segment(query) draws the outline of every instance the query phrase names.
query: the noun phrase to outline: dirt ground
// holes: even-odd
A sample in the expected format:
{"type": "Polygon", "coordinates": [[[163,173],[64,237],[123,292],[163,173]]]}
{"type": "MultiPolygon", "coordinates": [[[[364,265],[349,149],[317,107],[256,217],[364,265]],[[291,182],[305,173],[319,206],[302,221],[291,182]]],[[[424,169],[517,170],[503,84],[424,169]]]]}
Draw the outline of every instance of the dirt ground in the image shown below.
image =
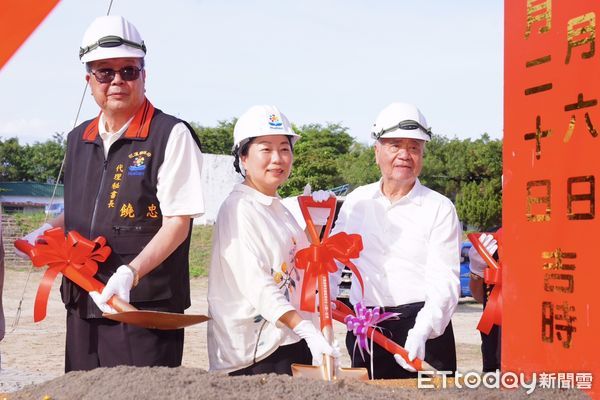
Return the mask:
{"type": "MultiPolygon", "coordinates": [[[[0,375],[0,393],[9,393],[8,398],[42,398],[44,389],[53,399],[62,398],[50,395],[68,382],[71,389],[85,387],[85,395],[73,392],[65,398],[101,398],[106,389],[90,383],[110,379],[126,381],[125,387],[129,387],[149,370],[123,367],[95,372],[63,374],[64,362],[65,311],[58,292],[59,282],[56,282],[49,300],[47,318],[39,323],[32,323],[33,301],[42,274],[38,271],[31,272],[22,305],[22,311],[17,326],[13,329],[18,303],[28,278],[28,270],[7,268],[3,298],[6,316],[7,333],[5,338],[0,344],[1,366],[0,375]],[[27,392],[13,393],[28,385],[44,383],[27,392]]],[[[201,389],[203,398],[256,398],[257,393],[244,392],[241,388],[275,387],[269,396],[276,394],[296,398],[285,391],[297,384],[287,377],[263,376],[256,381],[248,378],[232,378],[205,372],[208,368],[208,359],[206,349],[206,323],[186,329],[183,367],[174,370],[153,368],[152,382],[157,382],[152,397],[137,392],[147,389],[137,388],[135,398],[195,398],[201,389]],[[172,397],[158,395],[164,388],[172,397]],[[220,389],[225,386],[227,390],[218,395],[220,389]]],[[[453,319],[458,355],[458,369],[463,372],[481,370],[480,342],[479,335],[475,328],[481,313],[481,306],[469,301],[461,302],[453,319]]],[[[352,384],[337,384],[327,388],[327,398],[348,398],[348,390],[360,394],[362,398],[390,398],[378,388],[371,386],[360,390],[352,384]]],[[[206,298],[207,278],[192,279],[192,308],[187,312],[205,314],[207,310],[206,298]]],[[[336,335],[340,343],[344,343],[345,327],[341,324],[335,323],[336,335]]],[[[320,383],[310,385],[316,396],[322,388],[320,383]]],[[[346,354],[342,365],[349,366],[349,359],[346,354]]],[[[385,392],[398,394],[397,390],[381,389],[385,392]]],[[[111,398],[132,398],[127,396],[115,397],[113,392],[111,398]]],[[[304,399],[314,398],[305,392],[304,399]]],[[[115,382],[116,387],[123,387],[115,382]]]]}
{"type": "Polygon", "coordinates": [[[336,399],[342,400],[435,399],[465,400],[470,399],[556,399],[582,399],[586,396],[577,391],[535,391],[529,397],[523,390],[503,391],[494,391],[487,389],[460,390],[455,388],[443,390],[376,386],[354,381],[323,382],[278,375],[261,375],[245,377],[233,377],[205,372],[199,369],[182,367],[174,369],[164,368],[148,368],[119,367],[107,369],[103,368],[87,372],[72,372],[60,378],[10,394],[8,398],[12,400],[47,399],[57,400],[64,399],[90,400],[105,399],[166,399],[263,400],[276,399],[299,400],[336,399]]]}

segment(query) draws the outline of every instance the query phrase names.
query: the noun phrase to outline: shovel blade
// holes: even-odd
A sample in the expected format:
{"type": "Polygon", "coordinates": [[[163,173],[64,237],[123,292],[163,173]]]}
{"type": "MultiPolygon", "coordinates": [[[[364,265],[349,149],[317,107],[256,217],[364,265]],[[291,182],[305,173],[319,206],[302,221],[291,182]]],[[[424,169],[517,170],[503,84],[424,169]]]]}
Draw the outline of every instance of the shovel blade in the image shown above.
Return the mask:
{"type": "Polygon", "coordinates": [[[103,317],[116,321],[130,324],[149,329],[170,330],[179,329],[207,321],[209,317],[202,315],[198,315],[174,313],[143,310],[137,310],[114,313],[104,313],[103,317]]]}
{"type": "Polygon", "coordinates": [[[330,380],[329,373],[325,367],[326,366],[320,366],[306,365],[294,363],[291,365],[292,373],[292,377],[301,377],[318,380],[330,380]]]}
{"type": "Polygon", "coordinates": [[[353,379],[363,381],[368,381],[369,379],[368,372],[366,368],[339,368],[336,372],[336,379],[353,379]]]}
{"type": "Polygon", "coordinates": [[[333,377],[330,376],[328,369],[325,365],[318,366],[298,364],[295,363],[291,365],[293,377],[302,377],[311,379],[328,381],[342,379],[353,379],[365,381],[369,380],[367,368],[340,368],[336,370],[333,377]]]}

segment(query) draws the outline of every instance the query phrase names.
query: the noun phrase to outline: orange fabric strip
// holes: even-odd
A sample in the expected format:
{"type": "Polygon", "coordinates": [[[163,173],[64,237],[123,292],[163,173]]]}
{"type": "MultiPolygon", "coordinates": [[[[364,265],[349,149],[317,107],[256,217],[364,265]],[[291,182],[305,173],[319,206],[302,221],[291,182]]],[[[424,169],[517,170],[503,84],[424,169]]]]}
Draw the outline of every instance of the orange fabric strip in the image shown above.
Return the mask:
{"type": "Polygon", "coordinates": [[[86,128],[83,134],[83,140],[88,141],[94,141],[96,138],[98,134],[99,118],[99,114],[86,128]]]}
{"type": "Polygon", "coordinates": [[[133,120],[125,133],[125,137],[130,139],[137,138],[145,139],[149,135],[149,131],[150,123],[154,114],[155,110],[154,106],[146,99],[145,103],[141,107],[136,114],[133,120]]]}
{"type": "MultiPolygon", "coordinates": [[[[125,138],[132,139],[145,139],[148,137],[149,133],[150,124],[155,111],[154,107],[147,98],[138,110],[124,135],[125,138]]],[[[99,131],[99,122],[100,114],[87,127],[83,134],[83,140],[88,141],[94,141],[98,135],[99,131]]]]}
{"type": "Polygon", "coordinates": [[[59,0],[20,0],[16,1],[3,1],[0,14],[0,36],[2,39],[2,44],[0,47],[0,70],[5,65],[12,56],[27,39],[30,35],[41,23],[57,4],[59,0]]]}

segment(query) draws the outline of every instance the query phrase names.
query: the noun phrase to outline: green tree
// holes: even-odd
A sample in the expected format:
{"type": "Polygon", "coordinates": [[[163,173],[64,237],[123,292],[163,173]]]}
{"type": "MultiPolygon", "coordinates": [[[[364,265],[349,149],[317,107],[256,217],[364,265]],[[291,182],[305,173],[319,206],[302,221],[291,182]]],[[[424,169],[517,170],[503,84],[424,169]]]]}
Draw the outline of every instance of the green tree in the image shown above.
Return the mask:
{"type": "Polygon", "coordinates": [[[491,140],[488,134],[483,134],[481,138],[475,140],[467,139],[461,140],[456,138],[452,139],[436,136],[426,145],[423,171],[420,178],[423,184],[445,195],[455,202],[459,216],[463,222],[481,228],[500,224],[501,212],[502,140],[491,140]]]}
{"type": "Polygon", "coordinates": [[[54,133],[53,138],[43,142],[36,142],[32,145],[20,145],[17,138],[11,138],[0,142],[0,180],[5,181],[27,181],[47,183],[55,181],[58,175],[64,156],[66,143],[62,133],[54,133]]]}
{"type": "Polygon", "coordinates": [[[19,144],[19,139],[15,137],[4,140],[5,141],[0,140],[0,179],[3,181],[20,181],[25,180],[25,164],[27,156],[26,153],[25,148],[19,144]]]}
{"type": "MultiPolygon", "coordinates": [[[[66,142],[62,133],[55,133],[52,140],[48,140],[42,143],[37,142],[32,145],[27,147],[27,151],[26,174],[27,180],[39,182],[55,182],[58,176],[65,152],[66,146],[66,142]]],[[[62,175],[58,181],[62,183],[62,175]]]]}
{"type": "Polygon", "coordinates": [[[502,204],[499,189],[500,184],[499,179],[492,179],[479,182],[470,182],[463,186],[457,196],[455,204],[462,222],[474,227],[479,230],[483,230],[500,225],[501,221],[502,204]]]}
{"type": "Polygon", "coordinates": [[[498,178],[502,175],[502,142],[498,140],[492,140],[485,134],[479,139],[474,140],[468,139],[461,140],[456,138],[452,139],[436,136],[426,145],[423,169],[420,180],[429,187],[440,192],[454,200],[461,187],[468,182],[480,182],[487,179],[498,178]]]}
{"type": "Polygon", "coordinates": [[[290,178],[279,190],[281,196],[287,196],[300,194],[307,183],[311,185],[313,189],[328,189],[345,183],[340,171],[338,160],[340,156],[347,153],[355,140],[348,133],[348,128],[337,124],[328,123],[324,126],[320,124],[309,124],[294,128],[296,132],[300,134],[301,138],[296,144],[294,150],[294,166],[290,178]]]}
{"type": "Polygon", "coordinates": [[[233,142],[233,128],[238,118],[232,118],[234,119],[218,121],[218,125],[215,127],[208,127],[202,126],[196,123],[192,122],[190,124],[200,139],[203,152],[211,154],[223,154],[230,155],[232,150],[233,142]]]}
{"type": "Polygon", "coordinates": [[[359,143],[354,143],[349,152],[340,156],[338,160],[338,167],[343,181],[353,187],[364,185],[377,181],[381,176],[379,168],[375,162],[375,158],[374,147],[359,143]]]}

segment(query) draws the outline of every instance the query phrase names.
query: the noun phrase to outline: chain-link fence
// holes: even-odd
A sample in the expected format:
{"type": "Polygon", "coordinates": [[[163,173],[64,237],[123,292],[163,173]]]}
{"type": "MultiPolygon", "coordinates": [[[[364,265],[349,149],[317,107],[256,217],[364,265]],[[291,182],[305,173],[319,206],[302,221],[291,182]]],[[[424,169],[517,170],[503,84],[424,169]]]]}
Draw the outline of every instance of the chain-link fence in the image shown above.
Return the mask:
{"type": "MultiPolygon", "coordinates": [[[[16,240],[21,238],[29,232],[31,222],[23,223],[23,216],[19,217],[11,214],[2,214],[2,227],[3,243],[5,254],[5,266],[26,266],[30,265],[29,259],[23,259],[17,256],[15,250],[13,243],[16,240]]],[[[39,216],[28,218],[25,217],[26,220],[38,220],[39,216]]]]}

